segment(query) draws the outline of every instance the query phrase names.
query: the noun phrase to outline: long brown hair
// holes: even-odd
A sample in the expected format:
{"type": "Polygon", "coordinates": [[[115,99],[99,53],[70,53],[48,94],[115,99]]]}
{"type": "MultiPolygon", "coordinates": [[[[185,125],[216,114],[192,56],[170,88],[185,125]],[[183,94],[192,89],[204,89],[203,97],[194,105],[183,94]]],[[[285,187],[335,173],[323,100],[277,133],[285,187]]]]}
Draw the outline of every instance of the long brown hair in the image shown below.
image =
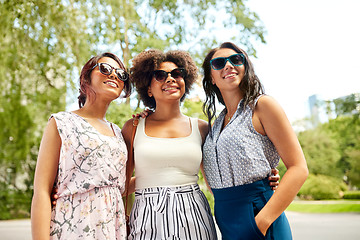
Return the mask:
{"type": "Polygon", "coordinates": [[[214,84],[212,84],[212,80],[211,71],[210,61],[215,53],[220,49],[228,48],[233,50],[238,53],[242,53],[245,58],[244,64],[245,72],[244,76],[239,85],[239,89],[243,94],[243,107],[250,106],[253,110],[254,106],[254,100],[260,95],[264,93],[264,89],[259,79],[255,73],[253,66],[246,52],[234,44],[230,42],[224,42],[217,48],[212,49],[205,58],[202,66],[204,75],[203,80],[203,87],[206,95],[206,99],[203,105],[203,111],[208,118],[209,126],[211,132],[211,123],[216,114],[216,107],[215,102],[217,96],[217,99],[221,104],[225,106],[224,100],[218,87],[214,84]]]}

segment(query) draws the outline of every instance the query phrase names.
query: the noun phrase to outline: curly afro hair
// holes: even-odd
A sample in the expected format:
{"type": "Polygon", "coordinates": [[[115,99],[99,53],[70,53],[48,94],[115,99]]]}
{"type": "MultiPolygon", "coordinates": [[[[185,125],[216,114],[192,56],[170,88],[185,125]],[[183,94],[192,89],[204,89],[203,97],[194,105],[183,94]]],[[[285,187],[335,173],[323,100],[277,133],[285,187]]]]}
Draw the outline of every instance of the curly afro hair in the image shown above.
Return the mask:
{"type": "Polygon", "coordinates": [[[148,97],[148,88],[150,84],[153,77],[153,71],[158,69],[161,63],[166,62],[172,62],[180,68],[184,68],[186,72],[186,75],[184,79],[185,83],[185,92],[181,99],[183,101],[190,90],[192,85],[196,80],[198,76],[198,70],[195,63],[188,52],[180,50],[175,50],[169,51],[165,53],[159,50],[154,49],[150,49],[142,52],[137,55],[133,60],[133,66],[130,70],[130,79],[134,85],[141,99],[145,106],[154,109],[156,108],[156,103],[154,97],[148,97]]]}

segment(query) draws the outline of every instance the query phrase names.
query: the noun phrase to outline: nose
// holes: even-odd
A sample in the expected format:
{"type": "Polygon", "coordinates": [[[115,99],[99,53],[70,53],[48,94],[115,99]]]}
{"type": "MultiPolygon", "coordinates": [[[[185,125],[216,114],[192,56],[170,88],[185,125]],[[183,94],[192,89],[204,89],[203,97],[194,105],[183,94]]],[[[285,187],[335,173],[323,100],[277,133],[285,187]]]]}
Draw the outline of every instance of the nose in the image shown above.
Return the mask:
{"type": "Polygon", "coordinates": [[[112,69],[110,74],[109,77],[109,78],[114,79],[118,79],[114,69],[112,69]]]}
{"type": "Polygon", "coordinates": [[[225,69],[234,68],[234,67],[228,59],[225,64],[224,70],[225,69]]]}
{"type": "Polygon", "coordinates": [[[168,73],[168,75],[165,81],[167,83],[172,82],[176,82],[176,80],[172,77],[171,73],[168,73]]]}

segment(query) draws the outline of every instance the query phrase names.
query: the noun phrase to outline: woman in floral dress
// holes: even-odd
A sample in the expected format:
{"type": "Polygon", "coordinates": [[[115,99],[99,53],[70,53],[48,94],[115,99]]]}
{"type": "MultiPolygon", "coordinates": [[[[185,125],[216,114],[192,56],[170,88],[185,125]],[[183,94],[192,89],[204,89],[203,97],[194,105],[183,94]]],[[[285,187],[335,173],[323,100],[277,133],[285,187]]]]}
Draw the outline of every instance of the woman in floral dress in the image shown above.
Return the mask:
{"type": "Polygon", "coordinates": [[[118,98],[123,90],[127,97],[131,91],[125,67],[118,57],[110,53],[104,53],[90,59],[83,67],[80,77],[80,84],[79,109],[72,112],[60,112],[52,115],[45,129],[41,143],[36,167],[34,183],[34,192],[31,213],[33,239],[126,239],[126,230],[123,204],[121,195],[124,190],[125,172],[125,166],[127,158],[126,146],[118,126],[107,121],[105,117],[108,106],[114,100],[118,98]],[[58,191],[58,198],[56,206],[51,210],[50,196],[54,183],[58,191]]]}

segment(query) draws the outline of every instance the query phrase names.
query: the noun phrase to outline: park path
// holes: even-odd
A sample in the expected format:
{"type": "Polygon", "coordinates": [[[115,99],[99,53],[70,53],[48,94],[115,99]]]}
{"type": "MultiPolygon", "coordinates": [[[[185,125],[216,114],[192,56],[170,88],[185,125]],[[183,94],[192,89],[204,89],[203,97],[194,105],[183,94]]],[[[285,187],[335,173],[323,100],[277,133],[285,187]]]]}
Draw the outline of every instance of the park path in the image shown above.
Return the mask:
{"type": "Polygon", "coordinates": [[[291,227],[293,235],[294,240],[360,240],[360,213],[321,213],[323,214],[315,213],[302,213],[286,211],[286,214],[289,220],[291,227]]]}
{"type": "MultiPolygon", "coordinates": [[[[327,214],[301,213],[286,211],[286,214],[289,220],[292,230],[294,240],[360,240],[360,213],[343,213],[327,214]]],[[[30,219],[25,219],[23,220],[16,220],[0,221],[0,240],[31,240],[30,219]]]]}

